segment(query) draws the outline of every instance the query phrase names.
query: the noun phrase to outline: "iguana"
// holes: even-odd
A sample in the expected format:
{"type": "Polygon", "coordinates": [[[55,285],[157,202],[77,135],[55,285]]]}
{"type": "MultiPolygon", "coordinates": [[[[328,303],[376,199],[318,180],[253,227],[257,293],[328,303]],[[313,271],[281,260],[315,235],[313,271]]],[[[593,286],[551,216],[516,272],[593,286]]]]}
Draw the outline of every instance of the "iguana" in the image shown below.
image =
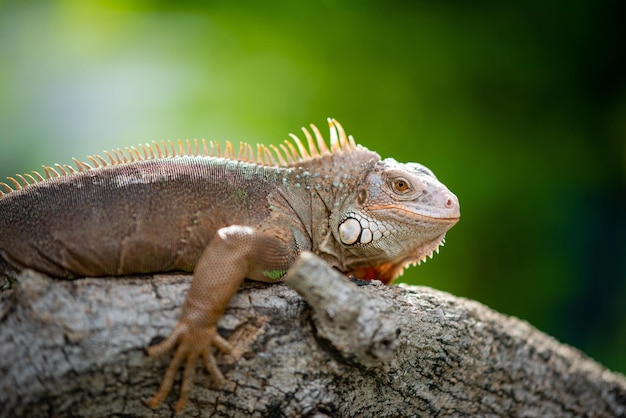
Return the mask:
{"type": "Polygon", "coordinates": [[[356,143],[335,119],[329,119],[330,149],[314,124],[310,131],[302,127],[307,146],[295,135],[279,147],[241,144],[237,153],[229,142],[223,151],[217,143],[201,141],[156,142],[88,157],[89,163],[74,159],[75,165],[43,166],[45,177],[36,172],[8,178],[0,195],[0,274],[14,279],[23,269],[33,269],[57,278],[99,277],[174,271],[193,271],[193,279],[178,323],[166,339],[147,350],[154,357],[176,350],[157,392],[146,404],[155,409],[169,393],[178,370],[184,364],[183,380],[176,410],[183,411],[193,385],[196,360],[201,357],[214,382],[225,382],[212,353],[214,347],[228,353],[231,345],[215,331],[217,322],[244,278],[268,282],[279,280],[302,251],[312,251],[341,272],[364,280],[377,279],[389,284],[407,265],[419,263],[440,247],[448,230],[460,219],[459,200],[423,165],[384,159],[356,143]]]}

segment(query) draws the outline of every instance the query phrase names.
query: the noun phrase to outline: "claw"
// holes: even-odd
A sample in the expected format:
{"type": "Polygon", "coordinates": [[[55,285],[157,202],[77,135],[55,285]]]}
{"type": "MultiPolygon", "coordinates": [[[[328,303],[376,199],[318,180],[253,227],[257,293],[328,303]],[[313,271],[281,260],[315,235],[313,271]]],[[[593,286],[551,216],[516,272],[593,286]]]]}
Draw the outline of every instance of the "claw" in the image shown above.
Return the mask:
{"type": "Polygon", "coordinates": [[[176,351],[165,373],[157,393],[149,400],[144,403],[149,407],[154,409],[165,400],[172,388],[178,370],[184,364],[184,368],[179,399],[175,406],[175,410],[178,414],[183,411],[186,405],[193,386],[197,359],[201,356],[208,372],[215,383],[220,386],[224,384],[225,379],[218,366],[212,351],[213,345],[221,351],[228,354],[232,349],[230,343],[219,335],[215,329],[194,329],[181,321],[164,341],[148,348],[148,354],[152,357],[160,356],[171,351],[176,347],[176,351]]]}
{"type": "Polygon", "coordinates": [[[155,345],[148,347],[147,350],[150,357],[157,357],[170,352],[179,341],[179,338],[183,331],[182,326],[176,326],[166,339],[159,343],[155,345]]]}
{"type": "Polygon", "coordinates": [[[179,398],[176,404],[175,409],[176,413],[181,413],[184,409],[187,403],[193,384],[196,370],[195,366],[198,356],[198,352],[192,352],[187,356],[187,360],[185,365],[179,398]]]}
{"type": "MultiPolygon", "coordinates": [[[[163,378],[160,386],[157,392],[148,402],[148,406],[153,409],[154,409],[166,398],[170,391],[175,377],[178,370],[183,361],[184,357],[188,354],[186,348],[182,346],[179,346],[174,357],[171,361],[163,378]]],[[[163,344],[162,342],[159,346],[163,344]]]]}
{"type": "Polygon", "coordinates": [[[225,383],[225,379],[221,371],[218,367],[215,358],[211,352],[207,348],[203,353],[204,364],[206,369],[211,376],[216,385],[221,387],[225,383]]]}
{"type": "Polygon", "coordinates": [[[232,347],[230,343],[225,339],[218,334],[216,334],[213,339],[212,343],[221,351],[226,354],[230,353],[232,351],[232,347]]]}

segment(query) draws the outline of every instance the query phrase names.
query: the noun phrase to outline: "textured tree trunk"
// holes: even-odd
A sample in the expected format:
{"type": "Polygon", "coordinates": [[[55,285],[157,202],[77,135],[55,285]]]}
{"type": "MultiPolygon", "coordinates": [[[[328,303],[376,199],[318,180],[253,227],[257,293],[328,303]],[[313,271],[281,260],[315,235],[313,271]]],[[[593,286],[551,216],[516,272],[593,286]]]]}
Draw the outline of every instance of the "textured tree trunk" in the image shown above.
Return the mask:
{"type": "MultiPolygon", "coordinates": [[[[228,381],[224,388],[214,388],[200,365],[186,414],[196,416],[392,416],[626,416],[626,380],[584,356],[579,351],[561,344],[519,320],[499,314],[477,303],[424,287],[368,285],[358,287],[311,255],[304,255],[289,273],[288,286],[247,283],[231,302],[219,329],[236,347],[230,355],[218,354],[218,363],[228,381]]],[[[155,336],[166,336],[177,320],[191,277],[185,274],[65,281],[56,280],[25,271],[14,290],[3,295],[0,306],[0,416],[26,416],[173,416],[171,409],[177,396],[177,384],[163,406],[152,412],[141,402],[155,393],[170,358],[149,359],[143,350],[155,336]]]]}

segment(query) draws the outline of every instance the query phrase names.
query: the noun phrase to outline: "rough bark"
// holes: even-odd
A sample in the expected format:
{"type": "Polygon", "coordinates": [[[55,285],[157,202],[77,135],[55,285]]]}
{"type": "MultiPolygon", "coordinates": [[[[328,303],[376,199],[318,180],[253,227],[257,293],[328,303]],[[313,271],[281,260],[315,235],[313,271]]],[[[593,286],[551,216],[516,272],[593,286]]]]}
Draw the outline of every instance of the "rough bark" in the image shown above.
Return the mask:
{"type": "MultiPolygon", "coordinates": [[[[303,296],[283,284],[270,285],[247,283],[234,298],[220,324],[220,330],[236,347],[231,355],[218,355],[218,362],[228,381],[224,388],[213,388],[207,373],[200,369],[185,415],[196,416],[458,416],[626,416],[626,379],[604,368],[576,350],[558,342],[517,319],[503,316],[480,304],[424,287],[370,285],[357,287],[313,256],[305,256],[292,268],[286,281],[303,296]]],[[[165,336],[176,321],[190,281],[189,275],[167,275],[67,281],[56,280],[25,271],[14,290],[2,296],[0,307],[0,416],[86,416],[172,416],[171,408],[177,395],[177,385],[163,406],[153,412],[141,403],[155,393],[169,358],[150,359],[143,350],[155,336],[165,336]]]]}

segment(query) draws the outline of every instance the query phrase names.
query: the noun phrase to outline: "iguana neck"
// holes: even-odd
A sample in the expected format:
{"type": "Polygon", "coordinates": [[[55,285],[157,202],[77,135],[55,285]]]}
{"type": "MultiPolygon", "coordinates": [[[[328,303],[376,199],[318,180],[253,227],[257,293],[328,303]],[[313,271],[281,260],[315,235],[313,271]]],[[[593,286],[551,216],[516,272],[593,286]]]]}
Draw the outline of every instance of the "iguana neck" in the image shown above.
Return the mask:
{"type": "Polygon", "coordinates": [[[365,185],[365,179],[380,160],[380,156],[376,153],[370,151],[363,147],[359,146],[352,150],[344,152],[338,152],[301,163],[291,168],[289,184],[283,184],[282,188],[286,200],[290,201],[294,211],[305,228],[311,240],[313,250],[331,265],[343,271],[348,267],[344,264],[346,248],[340,244],[337,235],[337,225],[333,225],[332,221],[348,206],[353,205],[358,198],[359,192],[365,185]],[[305,188],[309,197],[307,202],[298,201],[298,193],[292,193],[294,188],[305,188]]]}

